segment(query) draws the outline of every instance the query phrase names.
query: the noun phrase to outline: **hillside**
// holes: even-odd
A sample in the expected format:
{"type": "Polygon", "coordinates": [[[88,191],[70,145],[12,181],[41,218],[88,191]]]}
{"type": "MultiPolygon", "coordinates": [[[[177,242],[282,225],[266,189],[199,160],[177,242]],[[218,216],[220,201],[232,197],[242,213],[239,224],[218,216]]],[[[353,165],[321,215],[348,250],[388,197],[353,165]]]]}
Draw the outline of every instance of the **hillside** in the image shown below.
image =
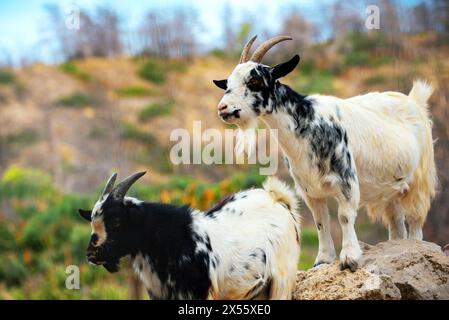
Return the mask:
{"type": "MultiPolygon", "coordinates": [[[[0,69],[0,248],[4,253],[0,258],[0,298],[44,297],[49,298],[122,298],[130,295],[126,288],[132,279],[122,275],[117,279],[98,269],[89,268],[84,261],[84,251],[90,229],[76,217],[76,208],[92,205],[105,178],[113,171],[123,174],[139,170],[149,170],[140,187],[136,186],[133,194],[148,199],[176,203],[188,203],[205,209],[221,197],[236,190],[260,184],[263,179],[251,165],[172,165],[168,156],[173,143],[169,138],[173,129],[184,128],[191,131],[194,120],[201,120],[202,130],[215,127],[221,131],[227,128],[216,115],[216,106],[223,92],[213,85],[212,80],[227,77],[238,58],[209,55],[188,60],[165,60],[141,57],[89,58],[67,62],[61,65],[36,64],[19,69],[0,69]],[[77,293],[58,291],[64,280],[64,266],[73,262],[80,263],[90,289],[77,293]],[[19,290],[19,284],[29,289],[19,290]],[[35,293],[32,289],[44,286],[35,293]]],[[[440,190],[434,202],[424,231],[425,239],[443,245],[448,242],[449,226],[449,92],[449,50],[447,46],[432,47],[427,44],[428,37],[415,36],[401,52],[387,48],[375,50],[368,46],[346,53],[337,52],[331,43],[319,44],[301,54],[302,59],[299,68],[283,80],[303,94],[320,93],[347,97],[372,91],[395,90],[408,93],[415,78],[422,78],[431,82],[435,88],[430,103],[434,124],[435,153],[440,181],[440,190]]],[[[300,269],[311,267],[317,248],[317,236],[306,208],[302,206],[304,221],[300,269]]],[[[356,222],[360,240],[372,243],[387,239],[385,228],[378,224],[373,227],[362,213],[356,222]]],[[[340,231],[337,220],[333,218],[332,225],[335,244],[340,243],[340,231]]],[[[292,183],[283,163],[279,161],[278,175],[292,183]]],[[[336,208],[331,202],[331,212],[336,208]]]]}

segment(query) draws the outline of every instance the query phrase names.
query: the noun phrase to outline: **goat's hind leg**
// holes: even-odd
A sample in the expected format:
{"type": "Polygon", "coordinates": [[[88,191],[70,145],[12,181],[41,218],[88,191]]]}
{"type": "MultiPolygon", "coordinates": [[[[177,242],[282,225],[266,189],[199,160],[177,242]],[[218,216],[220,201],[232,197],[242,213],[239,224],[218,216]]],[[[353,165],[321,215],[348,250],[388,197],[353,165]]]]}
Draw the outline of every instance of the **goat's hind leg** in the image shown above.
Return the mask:
{"type": "Polygon", "coordinates": [[[335,259],[336,255],[334,245],[331,234],[330,229],[330,219],[326,199],[315,199],[308,197],[304,197],[306,204],[312,213],[314,220],[318,233],[319,241],[319,245],[318,254],[315,260],[314,267],[324,263],[328,264],[332,263],[335,259]]]}
{"type": "MultiPolygon", "coordinates": [[[[277,275],[273,277],[271,281],[267,298],[270,300],[288,300],[292,299],[293,293],[295,287],[296,279],[296,272],[291,276],[286,276],[282,277],[281,275],[277,275]]],[[[266,298],[257,297],[256,299],[264,299],[266,298]]]]}
{"type": "Polygon", "coordinates": [[[409,228],[409,239],[419,240],[423,240],[422,224],[423,224],[419,219],[415,219],[407,217],[407,221],[409,228]]]}
{"type": "Polygon", "coordinates": [[[388,204],[385,210],[384,221],[388,225],[389,235],[389,240],[403,239],[407,239],[407,232],[405,224],[405,214],[404,209],[399,202],[393,201],[389,204],[388,204]]]}

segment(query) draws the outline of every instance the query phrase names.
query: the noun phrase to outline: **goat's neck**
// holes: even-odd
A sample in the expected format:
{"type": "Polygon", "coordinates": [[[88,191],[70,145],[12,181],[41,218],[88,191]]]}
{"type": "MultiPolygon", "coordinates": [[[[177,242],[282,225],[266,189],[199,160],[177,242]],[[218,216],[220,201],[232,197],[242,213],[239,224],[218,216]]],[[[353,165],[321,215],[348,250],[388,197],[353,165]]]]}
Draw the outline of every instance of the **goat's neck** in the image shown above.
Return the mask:
{"type": "Polygon", "coordinates": [[[261,118],[270,129],[276,129],[279,145],[287,156],[291,156],[298,157],[302,147],[301,142],[299,138],[301,130],[306,130],[313,118],[315,112],[312,103],[303,96],[299,94],[287,86],[279,83],[277,83],[272,101],[273,105],[273,112],[269,114],[265,114],[261,118]]]}

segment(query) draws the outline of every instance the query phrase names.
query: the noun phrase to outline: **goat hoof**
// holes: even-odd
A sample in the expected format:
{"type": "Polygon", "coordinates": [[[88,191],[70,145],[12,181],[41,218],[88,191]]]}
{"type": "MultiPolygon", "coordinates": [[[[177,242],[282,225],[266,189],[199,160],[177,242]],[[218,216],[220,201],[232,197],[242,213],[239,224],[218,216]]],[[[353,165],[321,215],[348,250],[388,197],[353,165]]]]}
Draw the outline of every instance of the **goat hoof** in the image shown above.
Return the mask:
{"type": "Polygon", "coordinates": [[[327,265],[331,264],[330,263],[325,261],[317,261],[313,266],[313,268],[319,267],[327,265]]]}
{"type": "Polygon", "coordinates": [[[340,268],[341,271],[348,268],[352,271],[350,272],[354,272],[356,271],[358,267],[358,263],[355,261],[345,261],[347,262],[342,262],[339,264],[340,268]]]}
{"type": "Polygon", "coordinates": [[[343,249],[340,255],[340,269],[343,270],[348,268],[353,272],[357,271],[358,265],[358,261],[362,254],[362,250],[358,247],[351,247],[349,248],[343,249]]]}

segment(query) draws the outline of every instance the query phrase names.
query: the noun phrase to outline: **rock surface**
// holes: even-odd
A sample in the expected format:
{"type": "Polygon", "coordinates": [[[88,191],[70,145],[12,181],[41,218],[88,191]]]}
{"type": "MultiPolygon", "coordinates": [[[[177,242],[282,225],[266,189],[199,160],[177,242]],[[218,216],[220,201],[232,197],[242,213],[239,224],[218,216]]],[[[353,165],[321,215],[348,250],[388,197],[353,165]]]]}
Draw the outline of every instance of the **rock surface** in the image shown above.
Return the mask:
{"type": "Polygon", "coordinates": [[[303,300],[321,299],[449,299],[449,259],[438,245],[429,242],[412,240],[395,240],[380,243],[374,246],[362,244],[364,253],[360,261],[358,270],[354,272],[347,270],[340,271],[337,261],[330,265],[325,265],[305,271],[299,271],[297,275],[297,283],[293,299],[303,300]]]}

